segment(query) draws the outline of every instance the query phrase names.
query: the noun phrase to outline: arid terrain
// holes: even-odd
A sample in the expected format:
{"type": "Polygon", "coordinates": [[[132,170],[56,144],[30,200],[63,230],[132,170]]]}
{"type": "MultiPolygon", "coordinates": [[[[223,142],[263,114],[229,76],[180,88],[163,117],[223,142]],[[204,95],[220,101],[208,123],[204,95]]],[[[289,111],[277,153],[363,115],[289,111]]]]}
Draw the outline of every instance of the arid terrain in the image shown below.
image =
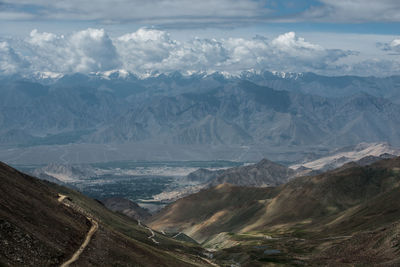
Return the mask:
{"type": "Polygon", "coordinates": [[[396,266],[400,261],[399,248],[400,244],[399,233],[399,212],[400,158],[379,161],[369,166],[361,166],[351,162],[338,169],[317,175],[294,178],[287,183],[280,186],[263,188],[241,187],[228,184],[223,184],[183,198],[168,206],[149,220],[150,227],[164,231],[180,231],[193,238],[207,248],[217,249],[216,258],[221,265],[235,262],[248,266],[262,266],[268,263],[280,263],[286,265],[341,266],[366,265],[396,266]]]}
{"type": "Polygon", "coordinates": [[[92,230],[93,234],[79,257],[71,266],[108,266],[112,265],[127,266],[206,266],[210,264],[203,258],[204,249],[195,244],[175,240],[155,231],[151,240],[148,228],[125,216],[108,210],[100,203],[73,190],[34,178],[19,172],[12,168],[2,163],[0,167],[1,182],[0,187],[1,192],[0,205],[1,222],[0,233],[2,244],[0,251],[0,264],[7,266],[58,266],[67,261],[81,246],[90,232],[91,226],[96,225],[96,231],[92,230]],[[59,200],[60,195],[64,195],[65,199],[59,200]]]}

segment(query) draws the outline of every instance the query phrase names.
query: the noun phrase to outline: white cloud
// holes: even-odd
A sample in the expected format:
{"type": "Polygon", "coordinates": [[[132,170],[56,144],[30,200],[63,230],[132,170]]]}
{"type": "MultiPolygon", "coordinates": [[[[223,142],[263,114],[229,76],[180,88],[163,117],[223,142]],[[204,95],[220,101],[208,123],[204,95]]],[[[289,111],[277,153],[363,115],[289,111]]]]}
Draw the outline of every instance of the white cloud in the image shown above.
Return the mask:
{"type": "MultiPolygon", "coordinates": [[[[329,75],[352,74],[367,75],[372,72],[362,66],[369,66],[374,75],[388,75],[400,72],[395,62],[398,58],[394,55],[392,60],[387,57],[383,60],[371,58],[366,61],[361,58],[357,60],[343,60],[350,58],[357,58],[357,52],[338,49],[327,49],[320,45],[306,40],[292,32],[288,32],[271,39],[260,36],[251,39],[237,38],[218,39],[194,38],[187,41],[176,41],[165,31],[143,28],[131,33],[111,39],[103,29],[88,29],[68,35],[60,35],[33,30],[28,38],[21,42],[8,43],[4,42],[0,51],[1,72],[6,73],[21,71],[28,71],[26,62],[30,62],[29,71],[33,73],[40,72],[63,73],[109,71],[115,69],[124,69],[141,75],[150,72],[169,72],[178,71],[187,72],[206,71],[210,72],[217,71],[236,73],[249,69],[262,70],[272,70],[288,72],[305,72],[309,71],[329,75]]],[[[398,49],[399,42],[397,39],[386,45],[392,49],[398,49]]]]}
{"type": "Polygon", "coordinates": [[[123,59],[125,68],[131,70],[139,71],[141,69],[153,69],[155,64],[159,63],[170,56],[171,52],[175,51],[179,45],[178,42],[171,39],[167,32],[151,29],[140,29],[134,33],[126,34],[116,39],[115,43],[120,54],[123,59]]]}
{"type": "Polygon", "coordinates": [[[69,36],[57,35],[45,32],[41,33],[36,30],[33,30],[26,42],[26,47],[29,52],[28,57],[36,71],[64,72],[81,72],[85,73],[93,71],[103,71],[119,67],[120,63],[117,52],[111,40],[103,29],[89,29],[77,32],[69,36]]]}
{"type": "Polygon", "coordinates": [[[400,39],[396,39],[392,41],[390,45],[393,47],[397,47],[396,48],[400,47],[400,39]]]}
{"type": "Polygon", "coordinates": [[[336,62],[339,58],[347,56],[350,52],[325,49],[318,45],[307,42],[302,38],[298,37],[292,32],[281,35],[271,41],[264,38],[255,38],[248,40],[241,38],[217,39],[201,39],[197,38],[184,42],[173,41],[166,32],[152,29],[141,29],[136,32],[119,37],[115,42],[119,52],[124,61],[124,67],[133,72],[166,71],[182,70],[187,71],[195,71],[204,70],[237,72],[253,68],[260,69],[282,69],[290,71],[310,70],[314,67],[324,67],[328,64],[336,62]]]}
{"type": "Polygon", "coordinates": [[[307,42],[302,38],[297,37],[295,33],[293,32],[289,32],[279,36],[271,42],[273,43],[271,44],[283,51],[285,51],[292,54],[293,52],[297,54],[297,50],[299,49],[311,51],[322,51],[323,49],[321,46],[307,42]]]}
{"type": "Polygon", "coordinates": [[[75,71],[81,72],[94,71],[109,70],[118,67],[120,63],[116,49],[111,40],[102,28],[101,30],[95,29],[83,30],[72,35],[69,41],[69,49],[71,49],[75,57],[72,65],[75,65],[75,71]]]}

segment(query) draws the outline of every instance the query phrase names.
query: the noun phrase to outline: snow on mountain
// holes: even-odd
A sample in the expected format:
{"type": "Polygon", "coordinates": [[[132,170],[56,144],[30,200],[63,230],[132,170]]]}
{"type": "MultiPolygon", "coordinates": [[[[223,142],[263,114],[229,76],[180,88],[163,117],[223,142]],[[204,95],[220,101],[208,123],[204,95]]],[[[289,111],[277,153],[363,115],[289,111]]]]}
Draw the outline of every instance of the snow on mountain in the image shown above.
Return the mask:
{"type": "Polygon", "coordinates": [[[111,79],[127,79],[130,75],[134,75],[133,74],[123,69],[120,69],[116,70],[112,70],[101,72],[97,72],[93,74],[104,79],[110,80],[111,79]]]}
{"type": "Polygon", "coordinates": [[[296,80],[301,77],[303,77],[303,73],[288,72],[284,72],[272,71],[272,74],[280,78],[285,79],[292,79],[296,80]]]}
{"type": "Polygon", "coordinates": [[[370,156],[379,157],[383,155],[387,155],[400,156],[400,149],[392,147],[387,143],[361,143],[357,145],[336,150],[321,158],[307,162],[299,164],[291,165],[290,168],[297,170],[301,168],[306,168],[314,170],[324,170],[337,168],[347,163],[354,161],[358,161],[366,157],[370,156]]]}
{"type": "Polygon", "coordinates": [[[32,78],[33,80],[40,81],[45,81],[43,82],[52,81],[56,81],[64,76],[64,74],[55,72],[45,71],[41,72],[38,71],[25,78],[32,78]]]}

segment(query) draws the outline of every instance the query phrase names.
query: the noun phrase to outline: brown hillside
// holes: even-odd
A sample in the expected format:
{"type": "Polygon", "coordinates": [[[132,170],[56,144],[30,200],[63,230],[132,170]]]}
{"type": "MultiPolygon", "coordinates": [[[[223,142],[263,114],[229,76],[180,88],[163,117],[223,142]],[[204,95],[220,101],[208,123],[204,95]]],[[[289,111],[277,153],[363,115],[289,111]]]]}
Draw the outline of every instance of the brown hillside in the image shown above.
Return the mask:
{"type": "MultiPolygon", "coordinates": [[[[298,257],[312,261],[317,260],[322,264],[336,264],[341,261],[352,264],[390,262],[398,262],[400,243],[398,238],[400,219],[400,157],[380,161],[368,166],[351,165],[340,169],[313,176],[295,178],[286,184],[275,188],[252,188],[221,185],[182,199],[172,204],[153,217],[150,224],[157,229],[168,227],[175,227],[199,241],[208,240],[207,244],[215,244],[219,242],[221,246],[241,244],[241,246],[219,254],[222,260],[235,251],[250,253],[246,257],[255,257],[253,246],[246,248],[246,244],[272,244],[284,251],[286,256],[274,259],[284,262],[288,258],[298,257]],[[372,246],[364,246],[367,251],[363,251],[362,240],[372,242],[372,246]],[[278,241],[267,241],[270,235],[278,237],[278,241]]],[[[243,263],[248,263],[249,259],[242,259],[243,263]]],[[[271,257],[259,259],[269,261],[271,257]]]]}
{"type": "Polygon", "coordinates": [[[57,201],[57,192],[53,191],[44,183],[36,179],[23,174],[0,162],[0,237],[2,243],[0,247],[0,262],[7,265],[53,266],[58,265],[70,256],[71,256],[75,249],[79,247],[89,229],[89,225],[85,217],[64,206],[57,201]]]}
{"type": "Polygon", "coordinates": [[[259,218],[256,224],[248,226],[243,230],[250,230],[250,229],[283,224],[293,224],[300,223],[306,220],[312,223],[318,223],[322,219],[326,219],[350,208],[365,204],[379,196],[399,186],[400,176],[392,170],[400,165],[400,159],[395,159],[391,160],[383,160],[389,162],[381,162],[370,166],[362,167],[359,166],[341,169],[314,176],[310,176],[297,178],[277,188],[279,192],[275,198],[265,206],[265,212],[263,216],[259,218]]]}
{"type": "Polygon", "coordinates": [[[124,215],[112,212],[96,201],[68,188],[42,181],[19,172],[0,162],[0,195],[0,235],[2,243],[0,247],[0,266],[58,266],[69,258],[79,248],[92,224],[82,214],[89,214],[100,225],[78,260],[70,266],[205,266],[209,265],[205,260],[201,258],[203,250],[196,245],[176,241],[154,231],[153,239],[149,238],[151,231],[144,225],[124,215]],[[67,202],[72,206],[68,207],[57,201],[58,193],[68,196],[67,202]]]}
{"type": "Polygon", "coordinates": [[[200,243],[210,236],[218,233],[222,231],[239,231],[242,226],[253,222],[259,216],[263,214],[265,198],[272,198],[276,195],[276,191],[272,188],[240,187],[229,184],[222,184],[217,186],[183,198],[168,206],[159,213],[152,217],[149,225],[155,229],[171,231],[182,231],[190,236],[200,243]]]}

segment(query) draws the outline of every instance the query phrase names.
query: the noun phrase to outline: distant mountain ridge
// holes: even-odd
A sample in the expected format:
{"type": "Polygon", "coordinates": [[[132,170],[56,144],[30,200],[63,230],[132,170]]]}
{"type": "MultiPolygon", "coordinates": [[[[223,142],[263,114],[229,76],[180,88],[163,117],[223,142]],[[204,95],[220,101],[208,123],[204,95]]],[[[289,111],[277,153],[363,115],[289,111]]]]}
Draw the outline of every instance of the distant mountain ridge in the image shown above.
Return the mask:
{"type": "MultiPolygon", "coordinates": [[[[299,92],[327,97],[341,97],[363,92],[375,96],[394,99],[397,104],[400,100],[398,90],[400,86],[400,76],[376,77],[371,76],[367,77],[355,76],[325,76],[309,72],[303,73],[286,72],[270,71],[266,70],[262,71],[248,70],[233,74],[222,72],[197,72],[189,74],[177,71],[169,73],[150,73],[146,75],[140,75],[129,72],[125,70],[113,70],[109,71],[88,74],[84,81],[106,80],[111,81],[134,81],[145,84],[162,81],[170,84],[174,81],[180,85],[207,80],[217,84],[235,81],[246,80],[278,90],[294,91],[299,92]]],[[[84,75],[76,74],[69,74],[65,75],[58,73],[43,72],[27,77],[22,77],[16,76],[12,79],[25,79],[41,83],[45,83],[49,84],[56,83],[60,80],[73,80],[77,76],[84,77],[84,75]]]]}
{"type": "Polygon", "coordinates": [[[203,144],[212,145],[251,144],[307,146],[317,142],[329,146],[342,146],[364,141],[368,142],[385,140],[395,144],[399,142],[395,130],[398,126],[397,118],[391,115],[400,112],[400,107],[387,100],[380,99],[365,95],[360,95],[344,99],[326,99],[318,97],[291,93],[258,86],[248,82],[242,82],[238,84],[229,84],[223,88],[200,93],[186,93],[175,97],[167,96],[146,100],[117,119],[109,126],[97,131],[88,137],[87,141],[104,143],[111,142],[154,142],[184,144],[203,144]],[[390,131],[381,131],[383,120],[390,131]]]}
{"type": "Polygon", "coordinates": [[[108,144],[112,143],[165,144],[223,146],[241,145],[285,147],[308,147],[315,142],[328,149],[364,142],[386,141],[398,146],[399,118],[393,114],[400,114],[399,98],[395,95],[399,84],[396,77],[379,78],[367,77],[327,77],[306,73],[299,75],[284,75],[267,72],[248,72],[235,77],[219,73],[184,76],[180,73],[163,74],[142,79],[128,73],[111,72],[107,74],[84,75],[80,74],[66,75],[51,82],[44,83],[15,77],[3,78],[0,85],[0,141],[2,145],[17,146],[57,145],[76,143],[93,143],[108,144]],[[328,90],[330,94],[315,92],[309,88],[328,90]]]}

